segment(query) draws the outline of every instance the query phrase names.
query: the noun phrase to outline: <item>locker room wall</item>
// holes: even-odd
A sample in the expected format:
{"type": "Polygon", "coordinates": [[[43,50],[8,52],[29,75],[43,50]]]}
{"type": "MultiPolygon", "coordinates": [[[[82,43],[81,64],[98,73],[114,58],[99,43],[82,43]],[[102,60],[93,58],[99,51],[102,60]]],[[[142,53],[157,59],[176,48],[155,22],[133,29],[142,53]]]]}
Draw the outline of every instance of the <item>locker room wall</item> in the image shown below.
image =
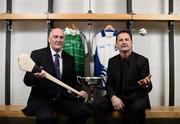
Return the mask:
{"type": "Polygon", "coordinates": [[[0,43],[1,41],[0,50],[0,59],[1,57],[0,66],[0,104],[4,103],[5,99],[5,25],[4,27],[5,23],[4,22],[0,22],[0,40],[1,38],[0,43]]]}
{"type": "MultiPolygon", "coordinates": [[[[133,50],[149,58],[150,66],[150,70],[152,75],[153,89],[150,95],[150,101],[153,106],[164,105],[168,105],[169,97],[169,57],[168,34],[168,26],[167,22],[135,21],[133,24],[133,50]],[[144,36],[139,35],[139,29],[146,27],[148,34],[144,36]]],[[[25,52],[29,54],[32,50],[40,48],[47,46],[47,24],[45,20],[44,21],[13,21],[12,25],[11,48],[11,104],[26,104],[30,89],[24,85],[23,80],[24,73],[19,68],[17,64],[17,59],[20,54],[25,52]]],[[[88,41],[89,52],[91,52],[91,49],[92,36],[96,33],[102,30],[107,24],[112,24],[117,30],[126,28],[126,22],[122,21],[116,22],[108,20],[106,21],[94,21],[90,22],[86,21],[54,21],[55,27],[59,27],[64,28],[70,24],[73,23],[84,33],[88,41]],[[87,26],[89,22],[92,26],[87,26]]],[[[132,4],[133,4],[133,12],[136,13],[168,14],[168,0],[159,1],[155,0],[148,1],[144,0],[140,0],[136,1],[134,0],[132,4]]],[[[46,13],[47,11],[48,1],[40,0],[13,0],[13,5],[12,11],[15,13],[46,13]]],[[[126,1],[112,0],[91,0],[91,9],[93,13],[126,13],[126,1]],[[103,7],[98,7],[101,5],[103,7]]],[[[85,0],[54,0],[54,12],[73,13],[87,13],[89,9],[89,1],[85,0]]],[[[178,55],[180,47],[180,23],[175,22],[175,38],[174,36],[175,45],[175,105],[180,105],[180,91],[177,90],[180,89],[179,77],[180,73],[180,59],[178,55]]],[[[0,20],[0,37],[1,41],[0,50],[0,59],[1,57],[0,66],[1,70],[0,71],[1,75],[0,76],[0,104],[4,104],[5,69],[5,22],[0,20]]],[[[91,53],[90,53],[86,59],[87,66],[86,67],[86,76],[92,76],[93,72],[93,62],[91,58],[91,53]]],[[[2,0],[0,7],[0,13],[6,12],[6,0],[2,0]]],[[[177,15],[180,11],[178,7],[180,5],[180,1],[174,1],[174,10],[177,15]]]]}

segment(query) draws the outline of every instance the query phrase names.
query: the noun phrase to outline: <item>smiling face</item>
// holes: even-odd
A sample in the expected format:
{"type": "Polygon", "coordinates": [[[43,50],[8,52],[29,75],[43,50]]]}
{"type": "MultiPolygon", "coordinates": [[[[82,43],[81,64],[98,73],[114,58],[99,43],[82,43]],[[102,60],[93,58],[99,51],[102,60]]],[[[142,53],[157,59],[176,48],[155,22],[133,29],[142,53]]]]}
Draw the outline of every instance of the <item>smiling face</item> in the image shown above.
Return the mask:
{"type": "Polygon", "coordinates": [[[117,37],[116,43],[116,47],[120,50],[120,54],[122,52],[130,52],[131,54],[132,48],[132,40],[129,34],[125,32],[120,33],[117,37]]]}
{"type": "Polygon", "coordinates": [[[60,28],[56,28],[54,29],[50,32],[48,41],[50,45],[55,52],[58,52],[63,48],[64,44],[65,35],[63,31],[63,30],[60,29],[60,28]]]}

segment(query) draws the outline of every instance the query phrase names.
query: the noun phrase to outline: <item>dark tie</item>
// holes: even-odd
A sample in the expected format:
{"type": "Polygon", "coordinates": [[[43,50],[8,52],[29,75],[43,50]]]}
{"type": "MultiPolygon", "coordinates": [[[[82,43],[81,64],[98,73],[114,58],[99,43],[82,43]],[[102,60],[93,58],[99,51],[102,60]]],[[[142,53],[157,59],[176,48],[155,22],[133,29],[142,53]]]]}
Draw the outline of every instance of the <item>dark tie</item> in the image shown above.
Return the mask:
{"type": "Polygon", "coordinates": [[[59,54],[55,53],[57,54],[54,54],[55,58],[54,64],[55,64],[56,78],[59,79],[60,79],[60,67],[59,56],[60,58],[59,54]]]}

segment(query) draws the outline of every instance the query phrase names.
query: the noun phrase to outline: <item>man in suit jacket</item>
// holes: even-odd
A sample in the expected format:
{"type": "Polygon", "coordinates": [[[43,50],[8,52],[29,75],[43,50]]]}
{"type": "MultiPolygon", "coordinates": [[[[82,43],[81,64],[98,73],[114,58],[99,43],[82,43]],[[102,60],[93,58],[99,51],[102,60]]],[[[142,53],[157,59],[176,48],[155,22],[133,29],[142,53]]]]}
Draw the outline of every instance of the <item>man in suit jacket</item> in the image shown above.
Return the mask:
{"type": "MultiPolygon", "coordinates": [[[[57,124],[57,119],[54,117],[53,112],[56,111],[60,111],[66,115],[68,117],[67,124],[83,124],[86,120],[88,116],[89,110],[89,109],[81,100],[74,96],[65,89],[58,85],[45,78],[45,73],[46,72],[42,71],[41,72],[35,73],[26,72],[24,79],[24,83],[28,86],[32,87],[31,91],[26,108],[22,110],[26,115],[35,115],[36,117],[36,123],[39,124],[57,124]]],[[[64,33],[60,28],[55,28],[50,32],[48,40],[49,44],[49,46],[48,47],[32,51],[31,56],[31,57],[36,64],[41,67],[48,73],[59,79],[63,82],[72,87],[78,90],[80,90],[80,86],[78,86],[77,80],[76,78],[74,58],[70,55],[62,50],[64,43],[65,34],[64,33]],[[60,66],[58,69],[59,72],[56,72],[57,69],[54,62],[56,58],[54,55],[57,55],[57,61],[60,66]]],[[[79,97],[83,98],[87,98],[87,93],[84,91],[80,91],[80,95],[79,97]]]]}
{"type": "Polygon", "coordinates": [[[116,111],[123,113],[123,119],[121,119],[123,124],[145,124],[145,110],[146,108],[150,108],[150,105],[148,93],[150,92],[152,88],[152,84],[150,78],[151,78],[148,59],[143,56],[136,53],[132,51],[132,37],[131,33],[127,30],[123,30],[118,33],[116,40],[116,47],[120,50],[120,54],[113,57],[109,59],[108,65],[107,80],[107,95],[94,101],[93,106],[96,124],[107,124],[108,122],[108,118],[109,112],[116,111]]]}

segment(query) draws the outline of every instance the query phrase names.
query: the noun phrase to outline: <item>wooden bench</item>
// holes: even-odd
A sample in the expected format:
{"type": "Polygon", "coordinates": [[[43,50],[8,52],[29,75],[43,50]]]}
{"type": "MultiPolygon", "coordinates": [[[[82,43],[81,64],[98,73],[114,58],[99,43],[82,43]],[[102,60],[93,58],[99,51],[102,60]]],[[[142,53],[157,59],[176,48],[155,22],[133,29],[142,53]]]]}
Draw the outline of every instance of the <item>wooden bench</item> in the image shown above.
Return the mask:
{"type": "Polygon", "coordinates": [[[0,105],[0,117],[26,117],[26,115],[24,115],[22,111],[20,110],[26,106],[20,105],[0,105]]]}
{"type": "MultiPolygon", "coordinates": [[[[154,106],[150,109],[147,109],[146,112],[146,118],[180,118],[180,106],[154,106]]],[[[120,116],[119,112],[113,112],[112,115],[114,118],[119,118],[120,116]]]]}
{"type": "MultiPolygon", "coordinates": [[[[151,107],[153,108],[150,110],[146,110],[146,118],[180,118],[180,106],[159,106],[155,107],[151,107]]],[[[22,117],[20,118],[28,117],[22,113],[21,110],[21,109],[25,107],[22,105],[0,105],[0,117],[22,117]]],[[[120,114],[117,112],[113,112],[112,115],[113,118],[120,118],[120,114]]]]}

